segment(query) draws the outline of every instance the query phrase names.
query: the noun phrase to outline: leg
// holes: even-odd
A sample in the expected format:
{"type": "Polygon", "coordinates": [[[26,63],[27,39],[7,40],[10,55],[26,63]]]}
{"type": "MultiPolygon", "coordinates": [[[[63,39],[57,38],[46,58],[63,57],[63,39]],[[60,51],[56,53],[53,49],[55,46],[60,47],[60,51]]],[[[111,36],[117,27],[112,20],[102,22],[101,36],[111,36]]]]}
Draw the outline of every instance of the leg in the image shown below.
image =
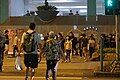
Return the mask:
{"type": "Polygon", "coordinates": [[[52,61],[52,76],[53,80],[56,80],[57,68],[56,69],[57,63],[59,61],[52,61]]]}
{"type": "Polygon", "coordinates": [[[69,55],[67,54],[69,54],[69,50],[66,50],[66,61],[67,63],[69,59],[69,55]]]}
{"type": "Polygon", "coordinates": [[[5,44],[5,49],[4,54],[8,55],[9,47],[9,45],[7,44],[5,44]]]}
{"type": "Polygon", "coordinates": [[[0,72],[2,72],[2,50],[1,52],[2,49],[0,47],[0,72]]]}
{"type": "Polygon", "coordinates": [[[82,57],[82,49],[80,47],[79,50],[80,57],[82,57]]]}
{"type": "Polygon", "coordinates": [[[68,53],[68,61],[71,62],[71,50],[69,50],[68,53]]]}
{"type": "Polygon", "coordinates": [[[46,61],[47,66],[46,75],[46,80],[49,80],[50,73],[51,67],[51,61],[49,60],[46,61]]]}
{"type": "Polygon", "coordinates": [[[15,57],[15,53],[16,49],[15,48],[15,44],[13,47],[13,57],[15,57]]]}
{"type": "Polygon", "coordinates": [[[25,80],[29,79],[28,78],[29,74],[29,67],[26,67],[26,70],[25,77],[26,75],[25,80]]]}
{"type": "Polygon", "coordinates": [[[33,80],[35,73],[35,69],[33,68],[31,68],[30,74],[31,72],[30,79],[31,80],[33,80]]]}
{"type": "Polygon", "coordinates": [[[94,47],[91,47],[89,48],[90,58],[92,58],[92,54],[94,53],[94,47]]]}

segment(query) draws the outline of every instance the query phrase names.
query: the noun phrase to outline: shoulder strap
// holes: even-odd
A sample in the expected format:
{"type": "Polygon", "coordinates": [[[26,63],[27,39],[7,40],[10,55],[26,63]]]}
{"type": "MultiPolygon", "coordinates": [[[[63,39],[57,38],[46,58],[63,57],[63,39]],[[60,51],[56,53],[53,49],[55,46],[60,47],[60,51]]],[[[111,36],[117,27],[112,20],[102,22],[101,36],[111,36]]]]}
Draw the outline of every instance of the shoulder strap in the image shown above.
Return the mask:
{"type": "Polygon", "coordinates": [[[33,34],[37,32],[35,31],[31,32],[33,33],[26,32],[26,34],[33,34]]]}

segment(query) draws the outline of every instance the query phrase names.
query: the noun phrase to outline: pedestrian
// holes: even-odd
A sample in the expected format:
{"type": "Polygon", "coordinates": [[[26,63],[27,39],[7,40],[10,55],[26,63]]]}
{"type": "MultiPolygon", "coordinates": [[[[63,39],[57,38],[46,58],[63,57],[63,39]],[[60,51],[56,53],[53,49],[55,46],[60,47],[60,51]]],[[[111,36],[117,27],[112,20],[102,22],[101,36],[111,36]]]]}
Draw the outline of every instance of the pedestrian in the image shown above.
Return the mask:
{"type": "Polygon", "coordinates": [[[95,52],[96,42],[93,36],[90,36],[90,37],[88,41],[88,47],[90,58],[92,58],[92,54],[95,52]]]}
{"type": "Polygon", "coordinates": [[[35,73],[35,68],[39,67],[38,66],[38,48],[42,49],[41,48],[40,39],[41,41],[39,34],[35,31],[35,27],[36,27],[35,23],[30,23],[29,28],[27,32],[23,33],[21,41],[20,49],[19,56],[22,51],[23,48],[24,54],[24,63],[26,67],[26,75],[25,80],[29,79],[28,78],[29,72],[29,67],[31,69],[30,72],[30,80],[33,80],[35,73]]]}
{"type": "Polygon", "coordinates": [[[88,48],[87,50],[88,46],[88,40],[85,33],[84,35],[83,33],[82,44],[82,53],[86,62],[88,55],[88,48]]]}
{"type": "Polygon", "coordinates": [[[84,57],[83,56],[82,51],[82,39],[83,37],[81,33],[79,40],[78,39],[79,50],[80,58],[84,57]]]}
{"type": "Polygon", "coordinates": [[[5,39],[3,35],[0,35],[0,72],[2,72],[3,61],[4,57],[4,47],[5,47],[4,43],[5,39]]]}
{"type": "Polygon", "coordinates": [[[69,15],[73,15],[72,9],[71,11],[70,9],[69,15]]]}
{"type": "Polygon", "coordinates": [[[68,34],[70,39],[72,42],[72,54],[74,55],[78,55],[78,52],[76,47],[78,40],[77,42],[77,37],[74,36],[73,32],[69,32],[69,34],[68,34]]]}
{"type": "Polygon", "coordinates": [[[47,67],[46,74],[46,80],[49,80],[50,75],[50,71],[52,71],[52,76],[53,80],[56,80],[57,70],[58,63],[62,55],[63,58],[63,53],[59,44],[57,40],[56,42],[55,35],[56,34],[52,31],[49,32],[49,37],[46,43],[46,45],[44,45],[43,52],[45,54],[46,58],[46,63],[47,67]]]}
{"type": "Polygon", "coordinates": [[[71,56],[72,52],[71,54],[72,50],[72,42],[69,37],[70,36],[66,36],[66,39],[64,44],[66,56],[66,62],[71,62],[71,56]]]}
{"type": "Polygon", "coordinates": [[[9,31],[7,30],[5,30],[5,44],[4,42],[5,46],[4,54],[8,55],[9,47],[9,35],[8,37],[9,31]]]}
{"type": "Polygon", "coordinates": [[[18,44],[20,40],[17,35],[17,32],[16,34],[13,41],[13,57],[16,57],[14,56],[18,54],[15,53],[18,53],[19,49],[18,51],[18,45],[20,44],[18,44]]]}

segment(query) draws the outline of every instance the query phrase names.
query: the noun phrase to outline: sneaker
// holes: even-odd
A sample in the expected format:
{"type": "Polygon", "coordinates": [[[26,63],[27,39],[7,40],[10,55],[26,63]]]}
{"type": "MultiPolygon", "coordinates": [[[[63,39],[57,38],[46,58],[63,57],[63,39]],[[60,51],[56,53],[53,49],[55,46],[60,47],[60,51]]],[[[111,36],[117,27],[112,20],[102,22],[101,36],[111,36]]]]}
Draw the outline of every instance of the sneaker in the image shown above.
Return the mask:
{"type": "Polygon", "coordinates": [[[34,80],[34,76],[30,78],[30,80],[34,80]]]}
{"type": "Polygon", "coordinates": [[[2,72],[2,69],[0,69],[0,72],[2,72]]]}
{"type": "Polygon", "coordinates": [[[25,77],[25,80],[28,80],[28,77],[25,77]]]}

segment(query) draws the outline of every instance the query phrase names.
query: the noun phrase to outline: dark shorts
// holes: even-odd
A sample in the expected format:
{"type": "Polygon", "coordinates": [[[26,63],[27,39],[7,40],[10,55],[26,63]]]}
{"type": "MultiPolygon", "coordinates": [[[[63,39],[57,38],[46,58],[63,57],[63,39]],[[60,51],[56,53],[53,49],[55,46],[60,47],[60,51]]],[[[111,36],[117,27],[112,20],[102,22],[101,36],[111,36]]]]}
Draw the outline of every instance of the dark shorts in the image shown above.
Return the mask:
{"type": "Polygon", "coordinates": [[[26,67],[35,68],[39,67],[38,66],[38,54],[25,54],[24,57],[24,63],[26,67]]]}

